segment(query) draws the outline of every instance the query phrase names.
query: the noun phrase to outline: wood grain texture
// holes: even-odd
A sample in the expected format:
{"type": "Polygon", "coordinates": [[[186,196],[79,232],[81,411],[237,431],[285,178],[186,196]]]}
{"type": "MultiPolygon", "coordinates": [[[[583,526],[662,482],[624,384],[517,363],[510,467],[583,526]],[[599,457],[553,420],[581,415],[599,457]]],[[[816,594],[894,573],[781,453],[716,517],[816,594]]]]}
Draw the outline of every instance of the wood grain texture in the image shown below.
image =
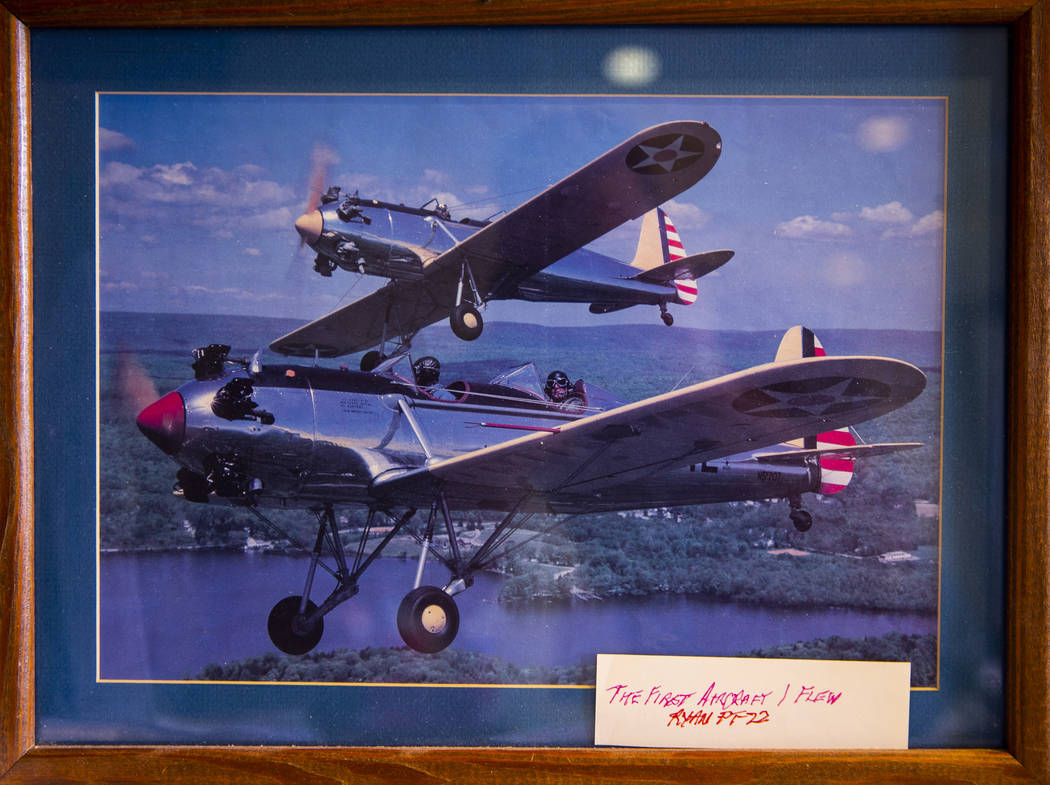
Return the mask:
{"type": "Polygon", "coordinates": [[[1013,145],[1011,211],[1012,215],[1010,329],[1008,513],[1007,660],[1008,744],[1012,752],[1030,768],[1050,780],[1050,733],[1047,720],[1050,702],[1050,664],[1047,641],[1050,618],[1050,555],[1048,544],[1050,453],[1050,191],[1048,139],[1050,135],[1050,9],[1045,1],[1033,7],[1017,27],[1014,40],[1015,91],[1012,108],[1013,145]]]}
{"type": "Polygon", "coordinates": [[[296,783],[469,783],[480,782],[589,783],[705,781],[723,783],[1050,783],[1050,488],[1050,181],[1048,177],[1050,30],[1046,0],[996,3],[934,0],[889,0],[875,3],[780,0],[545,0],[531,3],[496,0],[327,1],[299,2],[208,0],[120,2],[105,0],[7,0],[0,12],[3,41],[2,192],[4,231],[0,238],[0,354],[0,564],[0,780],[4,783],[296,783]],[[674,751],[563,749],[383,749],[108,747],[37,747],[33,744],[31,558],[32,520],[29,321],[30,243],[26,234],[28,202],[18,185],[28,174],[18,152],[29,121],[20,114],[28,72],[25,30],[12,13],[29,26],[122,26],[358,24],[457,24],[841,22],[1007,22],[1013,25],[1014,78],[1012,148],[1008,507],[1007,750],[921,750],[889,754],[841,753],[719,753],[674,751]]]}
{"type": "Polygon", "coordinates": [[[31,371],[29,360],[30,291],[28,273],[30,249],[28,213],[29,162],[28,147],[28,42],[25,29],[6,16],[0,19],[0,30],[5,46],[0,64],[3,104],[0,126],[4,141],[0,163],[0,206],[3,218],[3,241],[0,247],[0,517],[0,678],[0,772],[9,767],[31,744],[33,723],[31,607],[32,603],[31,516],[32,498],[31,371]]]}
{"type": "Polygon", "coordinates": [[[8,0],[7,7],[28,26],[329,25],[450,25],[548,24],[727,23],[849,23],[861,18],[870,23],[1009,22],[1019,18],[1031,4],[1025,0],[972,2],[964,0],[873,0],[836,3],[819,0],[705,0],[668,0],[658,3],[647,0],[433,0],[318,0],[309,4],[292,0],[256,0],[250,4],[197,0],[144,0],[137,2],[102,0],[82,0],[78,4],[51,0],[8,0]]]}
{"type": "Polygon", "coordinates": [[[219,748],[155,749],[133,748],[35,750],[18,763],[9,780],[24,785],[54,785],[68,781],[88,785],[117,782],[214,783],[245,785],[374,783],[384,785],[461,785],[501,783],[685,783],[702,781],[728,785],[805,785],[828,782],[880,785],[924,785],[936,783],[1018,783],[1034,781],[1014,758],[1001,751],[918,751],[879,755],[860,753],[691,752],[668,750],[523,749],[493,749],[481,750],[440,748],[374,749],[246,749],[234,751],[219,748]]]}

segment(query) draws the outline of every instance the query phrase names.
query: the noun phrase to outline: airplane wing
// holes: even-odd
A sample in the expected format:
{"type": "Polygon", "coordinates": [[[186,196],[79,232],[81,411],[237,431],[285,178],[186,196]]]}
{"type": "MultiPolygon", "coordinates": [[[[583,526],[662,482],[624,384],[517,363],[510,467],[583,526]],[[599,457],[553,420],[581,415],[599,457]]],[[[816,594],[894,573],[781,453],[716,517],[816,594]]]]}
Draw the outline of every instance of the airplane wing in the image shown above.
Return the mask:
{"type": "Polygon", "coordinates": [[[704,122],[678,121],[654,126],[635,135],[484,228],[427,264],[424,277],[432,281],[448,280],[454,288],[464,261],[468,262],[479,289],[486,298],[525,279],[624,223],[641,215],[691,187],[710,171],[721,153],[721,136],[704,122]]]}
{"type": "Polygon", "coordinates": [[[925,375],[914,366],[898,360],[873,357],[814,357],[763,365],[571,422],[553,432],[538,432],[401,473],[377,478],[372,487],[377,496],[401,503],[426,504],[440,488],[452,506],[500,506],[493,501],[547,500],[551,502],[599,498],[603,489],[642,481],[657,472],[751,451],[868,420],[891,411],[915,398],[925,388],[925,375]]]}
{"type": "Polygon", "coordinates": [[[421,281],[392,281],[380,289],[309,323],[270,343],[270,350],[287,355],[313,357],[334,357],[377,346],[383,337],[383,327],[387,323],[387,338],[410,336],[420,329],[448,316],[448,307],[435,301],[427,284],[421,281]]]}

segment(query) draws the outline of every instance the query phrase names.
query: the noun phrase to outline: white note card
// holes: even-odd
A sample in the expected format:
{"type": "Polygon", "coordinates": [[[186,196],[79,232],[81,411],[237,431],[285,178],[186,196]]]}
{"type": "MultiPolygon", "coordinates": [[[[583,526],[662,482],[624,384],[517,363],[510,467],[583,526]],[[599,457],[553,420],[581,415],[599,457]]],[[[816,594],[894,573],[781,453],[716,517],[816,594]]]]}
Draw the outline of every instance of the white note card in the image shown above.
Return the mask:
{"type": "Polygon", "coordinates": [[[616,746],[735,749],[907,749],[908,741],[911,663],[597,654],[595,744],[616,746]]]}

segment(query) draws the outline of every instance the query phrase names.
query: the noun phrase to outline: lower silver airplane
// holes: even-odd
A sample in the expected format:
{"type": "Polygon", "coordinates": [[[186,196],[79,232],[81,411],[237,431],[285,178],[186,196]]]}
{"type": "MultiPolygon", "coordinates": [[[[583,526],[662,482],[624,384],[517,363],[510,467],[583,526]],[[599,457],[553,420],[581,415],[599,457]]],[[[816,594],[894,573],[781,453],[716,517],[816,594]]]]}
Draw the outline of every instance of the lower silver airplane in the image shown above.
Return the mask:
{"type": "Polygon", "coordinates": [[[421,546],[415,586],[405,595],[397,615],[399,633],[417,651],[436,652],[450,645],[459,628],[459,613],[453,596],[472,585],[473,575],[502,556],[509,538],[536,514],[555,516],[551,529],[562,515],[783,497],[798,530],[808,530],[813,518],[802,506],[803,493],[838,493],[851,481],[855,459],[921,446],[914,443],[858,444],[850,427],[903,406],[921,393],[927,380],[920,370],[900,360],[868,356],[828,357],[811,331],[799,326],[786,332],[775,361],[629,404],[582,380],[568,386],[560,373],[552,373],[543,387],[532,364],[517,367],[487,382],[457,381],[443,388],[421,373],[428,365],[399,354],[369,372],[227,360],[227,346],[216,345],[195,351],[195,378],[146,407],[137,417],[140,430],[179,465],[176,488],[187,501],[240,504],[280,532],[261,508],[307,507],[318,517],[317,537],[302,594],[284,598],[273,607],[267,626],[272,642],[285,653],[303,654],[322,638],[324,615],[356,593],[363,573],[398,534],[414,534],[421,546]],[[454,524],[455,511],[492,510],[504,515],[483,543],[468,554],[454,524]],[[363,504],[369,513],[355,549],[344,549],[333,508],[338,504],[363,504]],[[318,566],[335,577],[336,587],[319,607],[309,597],[318,566]],[[425,559],[431,555],[449,570],[445,587],[420,585],[425,559]],[[407,526],[418,510],[425,511],[422,535],[407,526]],[[375,525],[378,514],[391,523],[380,535],[375,525]]]}

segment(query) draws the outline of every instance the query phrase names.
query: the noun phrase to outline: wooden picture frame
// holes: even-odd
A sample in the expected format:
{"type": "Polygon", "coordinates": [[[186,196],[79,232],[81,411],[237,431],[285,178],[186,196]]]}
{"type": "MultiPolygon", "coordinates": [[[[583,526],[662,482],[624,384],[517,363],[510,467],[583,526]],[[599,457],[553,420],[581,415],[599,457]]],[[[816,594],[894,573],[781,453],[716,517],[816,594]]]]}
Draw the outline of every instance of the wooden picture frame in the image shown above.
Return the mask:
{"type": "Polygon", "coordinates": [[[827,0],[740,0],[627,0],[617,4],[548,0],[527,4],[466,0],[339,4],[333,7],[286,0],[259,0],[250,8],[224,0],[147,0],[137,3],[4,0],[0,21],[6,45],[2,62],[4,146],[2,188],[5,229],[0,266],[0,432],[5,439],[0,482],[0,782],[293,782],[518,781],[557,782],[706,780],[744,782],[1050,782],[1050,388],[1050,186],[1047,138],[1050,132],[1050,0],[1009,0],[991,5],[971,0],[907,0],[840,4],[827,0]],[[33,27],[454,24],[458,25],[553,24],[873,23],[1003,23],[1011,25],[1012,66],[1011,191],[1007,504],[1006,749],[913,750],[893,753],[845,752],[730,752],[540,748],[379,748],[38,746],[35,739],[34,666],[32,255],[29,129],[31,125],[29,52],[33,27]]]}

